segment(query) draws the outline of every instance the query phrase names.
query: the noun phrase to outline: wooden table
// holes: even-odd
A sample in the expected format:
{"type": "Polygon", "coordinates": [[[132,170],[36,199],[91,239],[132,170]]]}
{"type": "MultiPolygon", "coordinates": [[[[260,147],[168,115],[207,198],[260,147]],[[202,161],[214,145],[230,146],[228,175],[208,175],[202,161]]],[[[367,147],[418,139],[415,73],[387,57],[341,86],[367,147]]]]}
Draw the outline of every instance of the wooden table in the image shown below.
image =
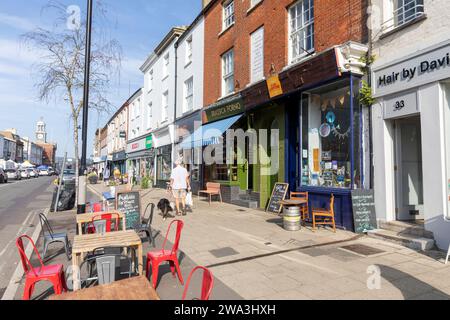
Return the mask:
{"type": "Polygon", "coordinates": [[[104,214],[118,214],[120,219],[121,221],[122,219],[122,226],[123,230],[126,230],[126,215],[118,211],[107,211],[109,212],[90,213],[77,215],[78,234],[81,235],[83,234],[82,229],[83,231],[83,224],[87,224],[91,223],[94,216],[98,216],[104,214]]]}
{"type": "Polygon", "coordinates": [[[286,206],[300,206],[304,205],[308,203],[306,200],[284,200],[280,202],[281,205],[286,206]]]}
{"type": "Polygon", "coordinates": [[[140,275],[143,275],[143,255],[142,242],[140,237],[133,229],[128,231],[121,231],[102,234],[97,234],[81,235],[75,236],[72,248],[72,274],[74,291],[79,290],[81,286],[79,276],[80,278],[80,266],[84,257],[84,255],[98,248],[109,247],[128,247],[137,249],[138,259],[138,271],[140,275]]]}
{"type": "Polygon", "coordinates": [[[77,291],[66,293],[59,295],[54,295],[49,298],[49,300],[107,300],[137,300],[141,301],[160,300],[159,296],[146,277],[142,276],[114,282],[107,285],[102,285],[77,291]]]}

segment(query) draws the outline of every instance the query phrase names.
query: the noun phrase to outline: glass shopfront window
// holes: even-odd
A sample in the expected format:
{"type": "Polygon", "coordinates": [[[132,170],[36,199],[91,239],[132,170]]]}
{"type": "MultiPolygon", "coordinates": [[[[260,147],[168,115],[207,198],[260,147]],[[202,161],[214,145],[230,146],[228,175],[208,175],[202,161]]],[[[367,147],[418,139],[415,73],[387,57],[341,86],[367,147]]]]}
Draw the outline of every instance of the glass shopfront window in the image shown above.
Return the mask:
{"type": "Polygon", "coordinates": [[[161,181],[169,181],[170,179],[171,174],[172,170],[171,165],[171,146],[167,146],[160,148],[158,153],[157,160],[157,179],[161,181]]]}
{"type": "Polygon", "coordinates": [[[238,165],[237,150],[238,144],[235,139],[234,146],[234,159],[232,165],[227,164],[227,149],[226,134],[221,138],[222,144],[216,146],[215,152],[219,152],[222,154],[211,154],[216,159],[222,159],[222,161],[213,164],[207,167],[206,173],[206,181],[223,181],[238,182],[238,165]]]}
{"type": "Polygon", "coordinates": [[[358,93],[359,81],[354,81],[353,90],[349,79],[342,81],[313,90],[302,95],[301,104],[302,149],[300,154],[302,166],[302,186],[317,187],[340,188],[346,189],[357,188],[361,187],[360,166],[361,160],[360,110],[357,93],[358,93]]]}

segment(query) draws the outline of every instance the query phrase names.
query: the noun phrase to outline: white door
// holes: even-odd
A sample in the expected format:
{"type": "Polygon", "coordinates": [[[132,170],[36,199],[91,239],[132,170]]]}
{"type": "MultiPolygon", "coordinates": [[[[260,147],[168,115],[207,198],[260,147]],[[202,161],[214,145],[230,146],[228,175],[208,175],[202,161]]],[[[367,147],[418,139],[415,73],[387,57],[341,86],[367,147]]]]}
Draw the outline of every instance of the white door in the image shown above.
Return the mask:
{"type": "Polygon", "coordinates": [[[421,129],[420,116],[406,119],[397,120],[395,125],[396,129],[396,180],[397,202],[396,208],[397,214],[397,220],[404,221],[424,220],[423,181],[422,150],[421,129]]]}

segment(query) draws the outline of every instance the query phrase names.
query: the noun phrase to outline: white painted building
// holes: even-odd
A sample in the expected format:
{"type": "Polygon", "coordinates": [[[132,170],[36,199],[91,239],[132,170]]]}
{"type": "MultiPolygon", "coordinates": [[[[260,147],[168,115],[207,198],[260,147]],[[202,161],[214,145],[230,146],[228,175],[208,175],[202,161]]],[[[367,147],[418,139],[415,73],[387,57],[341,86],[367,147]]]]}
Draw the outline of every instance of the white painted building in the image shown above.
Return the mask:
{"type": "Polygon", "coordinates": [[[450,242],[450,53],[450,43],[448,35],[450,28],[450,0],[426,0],[400,1],[372,0],[372,4],[380,8],[381,28],[372,31],[372,37],[375,38],[373,52],[377,58],[373,66],[372,85],[377,102],[373,107],[373,126],[374,184],[377,214],[380,221],[424,221],[426,230],[433,232],[436,243],[441,249],[447,249],[450,242]]]}
{"type": "Polygon", "coordinates": [[[0,134],[0,159],[4,159],[4,136],[0,134]]]}
{"type": "Polygon", "coordinates": [[[179,37],[183,34],[186,29],[185,27],[177,27],[171,29],[164,39],[156,48],[140,68],[144,75],[143,101],[144,105],[143,120],[147,133],[152,133],[154,148],[156,149],[155,162],[154,179],[157,185],[162,186],[169,180],[172,167],[174,136],[174,132],[176,93],[175,77],[177,66],[176,62],[177,58],[177,53],[175,45],[179,37]]]}
{"type": "Polygon", "coordinates": [[[126,173],[126,149],[127,143],[128,121],[128,102],[126,102],[113,116],[109,121],[107,125],[108,129],[107,138],[108,160],[110,163],[110,167],[111,173],[115,167],[119,168],[123,175],[126,173]]]}
{"type": "Polygon", "coordinates": [[[25,137],[21,139],[21,140],[24,145],[23,156],[24,154],[24,161],[28,160],[31,164],[38,166],[42,165],[43,150],[44,149],[26,137],[25,137]]]}

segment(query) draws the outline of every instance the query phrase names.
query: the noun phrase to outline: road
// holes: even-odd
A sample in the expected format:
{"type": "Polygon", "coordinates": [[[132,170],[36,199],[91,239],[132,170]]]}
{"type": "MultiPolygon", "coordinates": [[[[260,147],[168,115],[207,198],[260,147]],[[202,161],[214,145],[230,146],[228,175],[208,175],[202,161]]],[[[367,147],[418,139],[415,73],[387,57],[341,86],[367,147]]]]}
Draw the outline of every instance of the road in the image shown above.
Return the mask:
{"type": "Polygon", "coordinates": [[[54,178],[50,177],[40,177],[40,178],[0,184],[0,298],[1,298],[19,262],[19,258],[15,243],[16,238],[23,234],[32,235],[36,225],[40,223],[38,215],[51,205],[53,187],[52,182],[54,178]]]}

